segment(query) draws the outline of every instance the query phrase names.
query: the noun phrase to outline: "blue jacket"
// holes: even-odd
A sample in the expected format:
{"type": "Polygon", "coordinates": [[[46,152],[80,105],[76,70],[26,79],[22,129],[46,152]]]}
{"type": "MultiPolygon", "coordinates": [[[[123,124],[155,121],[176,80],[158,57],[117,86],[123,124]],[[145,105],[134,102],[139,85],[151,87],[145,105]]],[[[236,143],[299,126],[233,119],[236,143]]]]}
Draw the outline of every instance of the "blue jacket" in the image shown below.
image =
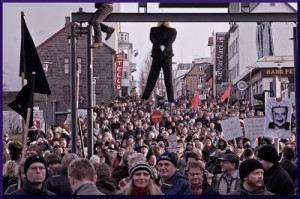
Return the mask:
{"type": "Polygon", "coordinates": [[[156,183],[159,187],[160,186],[162,192],[166,195],[193,195],[193,192],[188,182],[187,178],[186,178],[178,173],[178,171],[176,171],[170,179],[169,179],[164,183],[160,185],[160,176],[157,180],[156,178],[156,183]]]}

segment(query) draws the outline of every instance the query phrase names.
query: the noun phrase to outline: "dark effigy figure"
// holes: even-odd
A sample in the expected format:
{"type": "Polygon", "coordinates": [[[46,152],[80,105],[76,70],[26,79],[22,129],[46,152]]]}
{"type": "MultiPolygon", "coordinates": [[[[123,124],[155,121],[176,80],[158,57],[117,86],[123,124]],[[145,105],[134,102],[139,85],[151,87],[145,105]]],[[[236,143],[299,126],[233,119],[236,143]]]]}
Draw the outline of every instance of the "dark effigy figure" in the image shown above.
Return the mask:
{"type": "Polygon", "coordinates": [[[148,77],[146,85],[142,98],[146,100],[149,98],[159,76],[161,67],[163,71],[165,84],[167,93],[168,101],[170,102],[174,102],[174,95],[172,79],[172,57],[174,56],[172,47],[172,43],[176,40],[177,33],[176,29],[170,27],[169,22],[159,22],[157,27],[152,27],[150,34],[150,39],[153,45],[151,55],[153,59],[150,71],[148,77]]]}
{"type": "Polygon", "coordinates": [[[112,3],[95,3],[95,8],[97,8],[97,10],[94,15],[92,19],[88,22],[93,25],[94,32],[95,36],[94,37],[94,41],[91,47],[93,48],[97,48],[98,47],[103,46],[102,39],[101,31],[106,33],[106,37],[105,40],[108,40],[111,36],[114,31],[114,28],[108,26],[102,23],[109,14],[113,11],[113,7],[112,3]]]}

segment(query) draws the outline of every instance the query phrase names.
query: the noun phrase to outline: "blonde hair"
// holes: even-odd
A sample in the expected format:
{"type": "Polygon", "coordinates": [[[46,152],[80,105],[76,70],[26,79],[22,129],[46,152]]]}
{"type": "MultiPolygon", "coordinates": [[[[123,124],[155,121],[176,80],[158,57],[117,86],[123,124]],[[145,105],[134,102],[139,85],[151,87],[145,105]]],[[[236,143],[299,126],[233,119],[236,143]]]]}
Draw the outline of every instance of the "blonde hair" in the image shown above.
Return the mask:
{"type": "MultiPolygon", "coordinates": [[[[129,183],[116,193],[116,195],[131,195],[132,192],[135,187],[133,180],[132,178],[129,183]]],[[[160,189],[154,182],[152,179],[150,179],[148,187],[149,189],[150,195],[165,195],[160,189]]]]}
{"type": "Polygon", "coordinates": [[[3,177],[17,177],[18,171],[18,166],[16,162],[12,160],[9,160],[4,164],[3,169],[3,177]]]}
{"type": "Polygon", "coordinates": [[[158,25],[156,26],[160,27],[161,26],[170,27],[170,21],[161,21],[163,22],[158,22],[158,25]]]}

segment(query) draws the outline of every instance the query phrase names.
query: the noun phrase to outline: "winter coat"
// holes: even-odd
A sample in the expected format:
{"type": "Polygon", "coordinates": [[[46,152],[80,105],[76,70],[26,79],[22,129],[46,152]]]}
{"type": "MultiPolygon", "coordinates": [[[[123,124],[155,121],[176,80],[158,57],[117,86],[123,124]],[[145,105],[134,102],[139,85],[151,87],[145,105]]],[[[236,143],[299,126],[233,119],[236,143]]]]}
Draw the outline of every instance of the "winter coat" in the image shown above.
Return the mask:
{"type": "MultiPolygon", "coordinates": [[[[220,195],[217,191],[212,188],[211,185],[210,186],[207,182],[203,181],[202,187],[202,191],[201,196],[211,196],[216,195],[214,196],[219,195],[220,195]]],[[[192,190],[194,191],[193,187],[191,185],[192,190]]]]}
{"type": "Polygon", "coordinates": [[[274,194],[270,192],[265,188],[267,187],[263,187],[255,191],[249,191],[245,190],[243,186],[241,184],[236,190],[228,194],[229,195],[274,195],[274,194]]]}
{"type": "Polygon", "coordinates": [[[280,162],[280,166],[287,171],[290,176],[292,178],[294,185],[297,178],[298,174],[298,170],[296,165],[291,161],[286,159],[284,159],[280,162]]]}
{"type": "Polygon", "coordinates": [[[178,171],[176,171],[171,178],[170,177],[167,181],[160,185],[160,177],[157,179],[155,181],[158,186],[160,186],[162,192],[166,195],[193,195],[193,192],[188,182],[187,178],[186,178],[178,173],[178,171]]]}
{"type": "Polygon", "coordinates": [[[88,184],[84,184],[77,188],[72,195],[104,195],[103,193],[99,191],[94,183],[86,183],[88,184]]]}
{"type": "Polygon", "coordinates": [[[115,181],[111,178],[101,178],[101,180],[97,182],[96,181],[96,186],[98,190],[106,195],[115,195],[115,194],[118,189],[117,190],[117,185],[115,181]]]}
{"type": "Polygon", "coordinates": [[[61,174],[57,176],[53,176],[47,179],[45,183],[47,190],[54,192],[56,195],[60,195],[64,196],[73,194],[72,193],[72,191],[68,177],[67,170],[63,170],[61,174]]]}
{"type": "Polygon", "coordinates": [[[275,194],[276,195],[293,195],[294,193],[294,186],[292,180],[290,176],[279,164],[280,163],[276,163],[267,171],[265,171],[264,176],[264,183],[268,191],[269,191],[275,194]]]}
{"type": "Polygon", "coordinates": [[[23,183],[23,187],[15,191],[11,192],[10,196],[11,195],[32,195],[30,196],[37,195],[35,196],[42,195],[46,196],[49,195],[56,195],[56,194],[50,191],[46,190],[46,188],[43,184],[42,189],[38,189],[32,186],[31,183],[26,180],[23,183]]]}
{"type": "Polygon", "coordinates": [[[129,174],[128,173],[129,170],[127,166],[120,166],[116,167],[114,171],[112,173],[112,177],[117,180],[116,181],[118,184],[120,180],[124,178],[128,177],[129,174]]]}

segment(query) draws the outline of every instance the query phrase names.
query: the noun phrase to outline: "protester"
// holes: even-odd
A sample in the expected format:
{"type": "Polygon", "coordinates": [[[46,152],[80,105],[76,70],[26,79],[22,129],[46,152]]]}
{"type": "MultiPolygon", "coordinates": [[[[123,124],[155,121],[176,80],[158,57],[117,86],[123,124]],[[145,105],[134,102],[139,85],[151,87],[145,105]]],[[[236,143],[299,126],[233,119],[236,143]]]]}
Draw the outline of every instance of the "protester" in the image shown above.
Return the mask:
{"type": "Polygon", "coordinates": [[[71,187],[72,191],[72,195],[104,195],[103,193],[98,190],[95,184],[97,179],[97,176],[94,167],[90,161],[86,159],[82,158],[78,158],[71,163],[68,168],[68,174],[71,187]]]}
{"type": "Polygon", "coordinates": [[[116,195],[164,195],[158,186],[155,184],[154,179],[154,175],[151,167],[147,162],[143,161],[140,161],[136,162],[130,167],[129,172],[129,176],[130,180],[128,184],[119,191],[118,191],[116,195]]]}
{"type": "Polygon", "coordinates": [[[240,183],[238,167],[239,165],[239,159],[237,155],[230,153],[218,159],[221,161],[221,167],[222,173],[216,175],[213,180],[212,183],[212,187],[220,193],[220,195],[225,195],[230,193],[237,189],[240,183]]]}
{"type": "Polygon", "coordinates": [[[9,160],[4,164],[3,169],[3,182],[2,180],[3,188],[3,194],[7,188],[11,185],[17,183],[18,178],[17,176],[17,172],[18,166],[16,162],[12,160],[9,160]]]}
{"type": "Polygon", "coordinates": [[[264,173],[264,182],[267,189],[269,191],[273,193],[277,196],[292,195],[294,194],[294,187],[292,179],[288,173],[279,165],[279,157],[277,152],[274,146],[270,145],[263,145],[258,151],[257,158],[263,166],[265,172],[264,173]]]}
{"type": "Polygon", "coordinates": [[[40,196],[49,195],[54,195],[56,194],[46,189],[46,186],[44,186],[45,178],[46,180],[47,171],[47,167],[44,158],[38,155],[33,155],[28,157],[25,161],[24,166],[24,172],[26,177],[21,188],[15,191],[11,192],[10,196],[11,195],[42,195],[40,196]]]}
{"type": "Polygon", "coordinates": [[[204,175],[204,168],[202,164],[198,161],[194,160],[192,160],[188,162],[188,167],[187,174],[189,181],[191,187],[193,191],[193,195],[200,195],[204,196],[209,195],[219,195],[219,193],[212,188],[207,182],[204,175]]]}
{"type": "Polygon", "coordinates": [[[46,184],[47,189],[53,192],[57,195],[67,196],[72,194],[72,192],[70,184],[68,177],[68,171],[67,173],[68,167],[74,160],[78,159],[78,157],[76,154],[72,153],[68,153],[62,158],[61,163],[62,168],[61,169],[61,174],[57,175],[58,176],[53,176],[46,180],[45,184],[46,184]]]}
{"type": "Polygon", "coordinates": [[[98,190],[106,195],[115,195],[115,194],[118,189],[118,187],[116,182],[117,181],[112,178],[111,168],[108,165],[104,163],[100,163],[97,168],[96,170],[97,178],[96,186],[98,190]]]}
{"type": "Polygon", "coordinates": [[[22,152],[22,148],[23,148],[20,142],[12,141],[10,143],[9,141],[8,147],[9,151],[10,159],[15,161],[18,165],[20,163],[21,159],[22,152]]]}
{"type": "Polygon", "coordinates": [[[25,161],[24,160],[22,161],[18,164],[18,171],[17,175],[18,179],[15,184],[10,185],[5,191],[4,189],[2,190],[6,192],[3,194],[6,195],[10,195],[10,193],[17,190],[23,186],[23,183],[26,177],[24,171],[24,165],[25,161]]]}
{"type": "Polygon", "coordinates": [[[157,168],[159,177],[156,179],[156,183],[160,188],[162,192],[166,195],[193,195],[193,192],[190,186],[186,177],[180,175],[177,170],[177,160],[174,154],[173,154],[169,152],[165,152],[159,156],[157,160],[157,168]]]}
{"type": "Polygon", "coordinates": [[[297,166],[294,164],[295,152],[293,148],[289,147],[284,147],[282,151],[282,159],[280,161],[280,166],[287,171],[292,179],[294,184],[295,184],[296,180],[297,180],[298,172],[297,166]]]}
{"type": "Polygon", "coordinates": [[[274,195],[274,194],[268,191],[264,185],[264,173],[263,166],[260,162],[255,159],[247,159],[240,164],[239,170],[239,174],[241,181],[241,183],[237,189],[229,194],[230,195],[274,195]]]}

